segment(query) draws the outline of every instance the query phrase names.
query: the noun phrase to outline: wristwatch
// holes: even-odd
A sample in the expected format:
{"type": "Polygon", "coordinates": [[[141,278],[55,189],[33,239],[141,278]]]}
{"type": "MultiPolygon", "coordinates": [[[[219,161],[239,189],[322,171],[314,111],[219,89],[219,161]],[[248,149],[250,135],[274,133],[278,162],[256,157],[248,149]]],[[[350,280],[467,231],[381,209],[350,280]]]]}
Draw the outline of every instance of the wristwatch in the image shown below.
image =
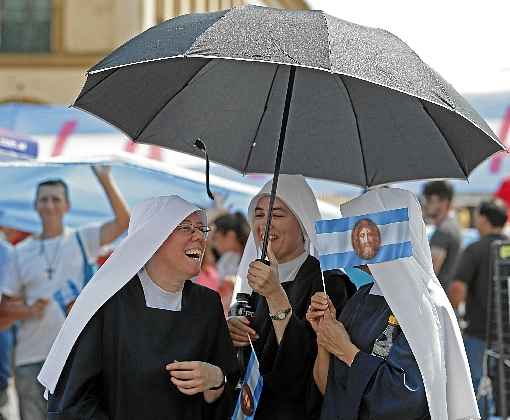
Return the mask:
{"type": "Polygon", "coordinates": [[[293,309],[290,307],[283,310],[277,311],[276,313],[272,314],[270,313],[269,315],[272,320],[275,320],[280,321],[285,320],[291,311],[293,309]]]}
{"type": "Polygon", "coordinates": [[[222,369],[220,368],[223,377],[223,381],[217,386],[209,388],[209,390],[218,390],[222,388],[227,382],[227,378],[222,369]]]}

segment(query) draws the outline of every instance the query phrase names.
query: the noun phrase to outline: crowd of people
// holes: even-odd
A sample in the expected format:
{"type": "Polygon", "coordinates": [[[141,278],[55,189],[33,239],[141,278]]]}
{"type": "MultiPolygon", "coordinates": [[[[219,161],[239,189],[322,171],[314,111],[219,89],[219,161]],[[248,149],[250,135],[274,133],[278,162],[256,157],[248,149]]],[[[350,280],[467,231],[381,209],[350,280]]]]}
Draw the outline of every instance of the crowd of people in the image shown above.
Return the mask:
{"type": "Polygon", "coordinates": [[[224,212],[207,221],[206,212],[176,196],[152,198],[134,206],[131,214],[107,167],[95,167],[95,173],[112,207],[115,218],[107,223],[71,229],[64,225],[64,217],[71,207],[71,193],[63,180],[50,180],[37,185],[34,202],[43,229],[14,247],[0,240],[0,404],[5,404],[9,376],[14,375],[21,419],[182,419],[231,418],[236,401],[239,383],[253,347],[264,382],[254,419],[479,419],[475,395],[481,382],[487,330],[486,313],[489,282],[490,243],[503,239],[508,209],[499,199],[481,203],[475,220],[481,239],[463,248],[461,231],[453,213],[454,189],[444,180],[425,184],[421,206],[414,194],[400,189],[376,188],[341,206],[341,216],[353,216],[403,207],[408,208],[413,257],[379,264],[361,264],[354,269],[321,271],[315,222],[321,218],[314,194],[303,176],[281,174],[269,231],[268,262],[259,259],[269,211],[270,181],[252,200],[245,214],[224,212]],[[248,292],[252,317],[229,312],[237,291],[248,292]],[[127,228],[128,232],[96,274],[95,261],[127,228]],[[357,288],[359,275],[371,283],[357,288]],[[462,337],[456,318],[463,318],[462,337]]]}

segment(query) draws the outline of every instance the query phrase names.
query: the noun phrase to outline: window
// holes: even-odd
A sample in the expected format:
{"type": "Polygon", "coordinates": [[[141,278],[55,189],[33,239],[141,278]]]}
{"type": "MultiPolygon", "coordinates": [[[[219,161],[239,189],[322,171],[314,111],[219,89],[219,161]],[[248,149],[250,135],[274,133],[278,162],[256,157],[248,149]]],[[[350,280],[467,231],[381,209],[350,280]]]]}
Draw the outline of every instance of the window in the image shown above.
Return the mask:
{"type": "Polygon", "coordinates": [[[0,0],[0,52],[11,52],[15,53],[34,52],[50,52],[51,46],[51,30],[52,0],[0,0]]]}

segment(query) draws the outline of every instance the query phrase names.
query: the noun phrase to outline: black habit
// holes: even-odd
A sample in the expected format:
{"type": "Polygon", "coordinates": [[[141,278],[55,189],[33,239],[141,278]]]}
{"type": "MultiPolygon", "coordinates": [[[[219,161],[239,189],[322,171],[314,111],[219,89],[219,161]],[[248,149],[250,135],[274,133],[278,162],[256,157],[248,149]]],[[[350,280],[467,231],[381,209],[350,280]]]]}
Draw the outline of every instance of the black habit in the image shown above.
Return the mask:
{"type": "Polygon", "coordinates": [[[48,405],[48,420],[140,420],[144,419],[159,420],[177,419],[181,420],[226,419],[231,411],[232,405],[223,398],[211,404],[206,403],[202,394],[191,396],[183,395],[170,381],[170,375],[164,366],[174,361],[205,361],[220,367],[225,373],[230,374],[237,368],[232,345],[219,296],[211,290],[188,281],[184,285],[182,296],[182,310],[177,312],[147,307],[140,279],[136,276],[102,306],[88,323],[75,344],[48,405]]]}
{"type": "Polygon", "coordinates": [[[360,350],[350,367],[332,355],[330,359],[327,386],[320,420],[430,420],[430,416],[423,381],[416,361],[403,332],[399,329],[396,334],[392,346],[386,359],[371,354],[375,341],[386,328],[391,311],[383,296],[370,294],[372,284],[361,288],[350,300],[338,318],[344,325],[352,341],[360,350]]]}
{"type": "MultiPolygon", "coordinates": [[[[294,280],[282,284],[292,307],[292,314],[284,333],[281,343],[278,345],[265,298],[253,292],[251,304],[255,311],[252,326],[260,337],[253,343],[260,363],[260,369],[264,382],[264,386],[254,420],[283,420],[287,419],[298,420],[316,420],[320,415],[322,399],[313,379],[313,367],[317,352],[316,335],[305,318],[312,294],[323,291],[320,264],[316,258],[309,256],[302,265],[294,280]]],[[[327,292],[336,308],[340,312],[347,300],[356,290],[349,278],[338,271],[331,271],[324,274],[327,292]]]]}

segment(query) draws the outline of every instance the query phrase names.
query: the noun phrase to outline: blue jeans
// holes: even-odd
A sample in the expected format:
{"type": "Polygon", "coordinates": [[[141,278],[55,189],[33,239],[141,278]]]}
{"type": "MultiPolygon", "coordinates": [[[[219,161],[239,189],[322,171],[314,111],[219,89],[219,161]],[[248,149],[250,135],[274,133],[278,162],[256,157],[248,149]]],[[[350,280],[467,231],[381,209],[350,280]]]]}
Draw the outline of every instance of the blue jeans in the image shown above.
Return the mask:
{"type": "MultiPolygon", "coordinates": [[[[471,373],[472,381],[475,393],[476,394],[478,393],[478,389],[483,375],[483,362],[486,349],[486,345],[485,341],[473,336],[463,335],[464,343],[468,361],[471,373]]],[[[493,408],[494,404],[492,399],[483,398],[479,399],[477,397],[478,406],[480,413],[483,419],[486,410],[489,416],[493,414],[493,408]]]]}
{"type": "Polygon", "coordinates": [[[13,341],[13,332],[11,328],[0,332],[0,390],[5,389],[8,385],[8,380],[12,374],[12,363],[13,341]]]}

